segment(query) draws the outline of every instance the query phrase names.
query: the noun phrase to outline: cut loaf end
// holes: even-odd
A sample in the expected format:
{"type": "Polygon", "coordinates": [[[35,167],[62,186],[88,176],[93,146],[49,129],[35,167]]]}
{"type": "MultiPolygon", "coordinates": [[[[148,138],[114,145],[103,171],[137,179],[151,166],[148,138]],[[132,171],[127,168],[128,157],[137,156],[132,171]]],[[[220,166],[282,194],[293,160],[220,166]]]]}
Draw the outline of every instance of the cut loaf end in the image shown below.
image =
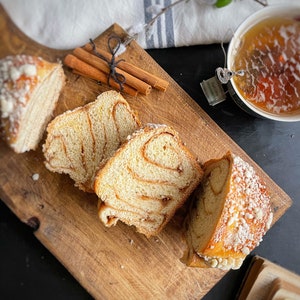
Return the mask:
{"type": "Polygon", "coordinates": [[[186,223],[187,227],[186,232],[187,249],[182,261],[189,266],[198,267],[214,267],[227,270],[230,269],[238,269],[247,255],[261,242],[262,238],[271,225],[273,214],[271,210],[270,197],[264,184],[251,166],[239,157],[227,152],[225,156],[220,159],[211,160],[204,164],[204,179],[199,189],[195,192],[191,210],[187,218],[186,223]]]}
{"type": "Polygon", "coordinates": [[[65,76],[61,64],[57,63],[51,63],[39,57],[24,55],[17,55],[15,56],[8,56],[0,61],[0,109],[1,113],[0,117],[3,134],[8,145],[17,153],[22,153],[31,150],[35,150],[43,136],[46,127],[51,118],[62,90],[65,84],[65,76]]]}
{"type": "Polygon", "coordinates": [[[203,172],[195,158],[183,144],[176,131],[165,125],[149,124],[132,134],[116,153],[98,173],[95,182],[95,191],[99,198],[99,216],[102,222],[108,227],[114,225],[120,220],[126,224],[135,226],[137,231],[149,237],[158,234],[169,221],[176,211],[186,200],[199,183],[202,177],[203,172]]]}

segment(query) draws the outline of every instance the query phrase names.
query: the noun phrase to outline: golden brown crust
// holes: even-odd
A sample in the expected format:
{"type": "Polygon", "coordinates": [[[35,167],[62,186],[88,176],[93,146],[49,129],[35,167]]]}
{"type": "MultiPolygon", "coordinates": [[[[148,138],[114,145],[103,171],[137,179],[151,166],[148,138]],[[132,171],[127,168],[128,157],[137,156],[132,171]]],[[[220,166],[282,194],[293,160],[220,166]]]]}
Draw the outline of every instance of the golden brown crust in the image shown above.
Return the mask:
{"type": "Polygon", "coordinates": [[[188,220],[189,226],[186,234],[188,241],[188,248],[183,259],[187,265],[203,267],[203,262],[208,265],[225,269],[232,268],[237,268],[242,264],[243,260],[259,243],[271,224],[272,219],[272,215],[270,204],[270,198],[265,185],[255,172],[253,168],[239,157],[227,153],[223,158],[211,160],[204,164],[205,173],[203,183],[203,189],[200,195],[198,195],[196,210],[202,208],[202,217],[212,212],[205,211],[205,202],[213,201],[205,195],[205,190],[210,189],[215,198],[219,191],[219,181],[214,188],[210,180],[211,172],[218,172],[219,164],[220,161],[228,161],[229,167],[225,182],[221,179],[223,197],[218,205],[222,205],[221,214],[215,216],[215,224],[210,236],[204,237],[207,242],[197,246],[194,240],[197,235],[197,229],[195,217],[188,220]]]}
{"type": "Polygon", "coordinates": [[[193,250],[192,247],[190,247],[185,250],[183,255],[181,259],[180,259],[182,263],[183,263],[190,267],[204,268],[208,268],[211,267],[208,263],[193,250]]]}

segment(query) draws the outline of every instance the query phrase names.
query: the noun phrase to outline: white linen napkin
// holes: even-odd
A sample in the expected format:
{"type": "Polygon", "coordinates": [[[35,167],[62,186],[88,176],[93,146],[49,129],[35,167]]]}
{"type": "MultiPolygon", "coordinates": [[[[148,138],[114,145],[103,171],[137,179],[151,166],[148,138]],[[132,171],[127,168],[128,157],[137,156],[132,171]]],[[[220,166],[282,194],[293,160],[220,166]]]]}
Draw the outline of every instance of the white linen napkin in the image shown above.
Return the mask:
{"type": "MultiPolygon", "coordinates": [[[[95,38],[115,22],[125,29],[134,26],[142,25],[149,22],[154,15],[149,12],[149,7],[157,6],[166,7],[177,0],[91,0],[87,1],[77,0],[0,0],[2,4],[16,25],[27,35],[34,40],[48,47],[60,49],[68,49],[80,46],[88,42],[89,38],[95,38]]],[[[144,31],[139,34],[137,41],[145,49],[174,47],[224,42],[229,41],[238,25],[250,15],[264,7],[253,0],[235,0],[230,4],[220,9],[202,2],[205,0],[187,0],[175,6],[156,21],[152,28],[151,34],[148,38],[144,31]]],[[[288,3],[284,0],[268,0],[269,5],[280,3],[288,3]]],[[[299,3],[298,0],[289,0],[289,3],[299,3]]]]}

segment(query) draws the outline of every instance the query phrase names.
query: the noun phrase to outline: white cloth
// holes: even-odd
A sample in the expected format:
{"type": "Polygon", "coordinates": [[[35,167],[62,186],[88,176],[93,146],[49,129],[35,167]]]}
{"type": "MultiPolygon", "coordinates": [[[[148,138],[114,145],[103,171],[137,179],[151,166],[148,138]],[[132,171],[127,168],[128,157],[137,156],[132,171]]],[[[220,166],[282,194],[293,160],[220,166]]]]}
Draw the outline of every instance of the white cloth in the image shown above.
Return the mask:
{"type": "MultiPolygon", "coordinates": [[[[2,4],[16,25],[27,35],[36,41],[51,48],[66,49],[74,48],[83,45],[91,38],[95,38],[115,22],[125,29],[140,24],[148,23],[153,16],[147,8],[155,4],[164,7],[176,1],[173,0],[66,0],[0,0],[2,4]]],[[[215,43],[228,42],[237,26],[250,15],[264,7],[253,0],[235,0],[226,7],[219,8],[203,3],[203,0],[188,0],[175,6],[157,20],[152,28],[152,35],[148,39],[144,31],[139,35],[137,41],[144,49],[174,47],[215,43]]],[[[269,5],[288,2],[284,0],[268,0],[269,5]]],[[[299,0],[289,0],[288,3],[299,3],[299,0]]]]}

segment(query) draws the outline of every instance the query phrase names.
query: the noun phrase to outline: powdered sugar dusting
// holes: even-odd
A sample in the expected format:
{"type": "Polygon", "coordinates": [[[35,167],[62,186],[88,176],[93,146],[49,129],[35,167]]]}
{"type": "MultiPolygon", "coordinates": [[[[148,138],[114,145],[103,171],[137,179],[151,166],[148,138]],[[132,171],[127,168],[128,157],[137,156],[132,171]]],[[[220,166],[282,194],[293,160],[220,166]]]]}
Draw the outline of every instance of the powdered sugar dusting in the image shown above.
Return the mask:
{"type": "Polygon", "coordinates": [[[256,173],[252,166],[237,156],[233,156],[233,164],[230,188],[230,190],[227,196],[228,200],[226,203],[224,208],[222,221],[225,225],[221,227],[216,236],[215,242],[219,242],[222,238],[225,250],[232,251],[246,255],[255,248],[262,239],[263,236],[269,228],[271,224],[273,215],[271,211],[270,202],[270,197],[264,184],[256,173]],[[230,230],[227,229],[229,225],[230,230]]]}
{"type": "Polygon", "coordinates": [[[208,245],[208,249],[213,249],[213,251],[206,251],[202,253],[196,253],[211,267],[227,270],[240,268],[245,257],[261,242],[264,235],[269,228],[272,222],[273,214],[271,210],[270,197],[264,184],[252,166],[239,157],[229,153],[232,166],[229,172],[230,179],[229,186],[229,191],[227,192],[226,199],[222,213],[212,239],[208,245]]]}
{"type": "Polygon", "coordinates": [[[16,134],[18,126],[19,126],[18,121],[24,110],[33,86],[36,81],[38,80],[36,63],[41,60],[41,58],[24,55],[17,55],[15,56],[9,56],[0,60],[0,109],[2,121],[1,125],[2,127],[9,128],[12,135],[16,134]]]}

